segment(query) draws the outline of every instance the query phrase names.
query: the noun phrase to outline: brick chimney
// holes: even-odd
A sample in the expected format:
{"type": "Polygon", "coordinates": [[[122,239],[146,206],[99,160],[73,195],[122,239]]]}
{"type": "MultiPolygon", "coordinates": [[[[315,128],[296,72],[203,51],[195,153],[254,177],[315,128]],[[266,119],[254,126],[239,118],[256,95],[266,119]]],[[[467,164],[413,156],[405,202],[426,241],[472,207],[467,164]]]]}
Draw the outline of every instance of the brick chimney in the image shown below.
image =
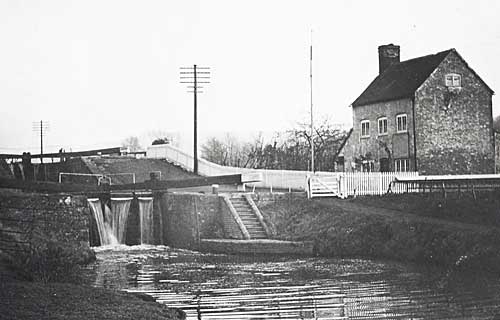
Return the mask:
{"type": "Polygon", "coordinates": [[[387,44],[389,45],[383,45],[378,47],[379,59],[379,74],[381,74],[391,65],[395,63],[399,63],[400,61],[400,47],[396,45],[392,44],[387,44]]]}

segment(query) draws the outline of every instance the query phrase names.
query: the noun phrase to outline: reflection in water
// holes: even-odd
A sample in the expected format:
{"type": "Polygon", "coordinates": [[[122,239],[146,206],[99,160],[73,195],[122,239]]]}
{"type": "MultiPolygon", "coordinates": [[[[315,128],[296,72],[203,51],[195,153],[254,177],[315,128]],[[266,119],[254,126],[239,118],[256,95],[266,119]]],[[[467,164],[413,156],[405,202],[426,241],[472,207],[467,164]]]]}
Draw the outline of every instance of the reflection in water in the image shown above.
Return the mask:
{"type": "Polygon", "coordinates": [[[486,279],[475,279],[468,281],[464,278],[440,277],[417,271],[410,267],[396,264],[371,261],[311,258],[284,258],[248,257],[204,254],[183,250],[176,250],[163,246],[143,246],[130,247],[122,246],[117,248],[103,247],[98,249],[98,261],[89,272],[95,280],[95,286],[123,289],[129,291],[146,293],[154,297],[158,302],[183,309],[190,319],[198,319],[198,311],[204,319],[492,319],[496,315],[500,316],[500,284],[498,280],[486,279]]]}

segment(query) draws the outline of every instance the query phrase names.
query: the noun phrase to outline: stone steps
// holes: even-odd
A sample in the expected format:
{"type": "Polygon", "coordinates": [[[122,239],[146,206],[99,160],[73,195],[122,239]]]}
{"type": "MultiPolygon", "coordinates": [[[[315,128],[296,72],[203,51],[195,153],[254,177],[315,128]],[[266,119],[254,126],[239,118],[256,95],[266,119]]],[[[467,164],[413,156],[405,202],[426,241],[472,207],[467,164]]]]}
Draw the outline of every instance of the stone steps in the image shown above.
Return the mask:
{"type": "Polygon", "coordinates": [[[249,234],[251,239],[267,239],[268,237],[265,231],[249,203],[244,197],[240,196],[234,196],[230,198],[231,203],[235,209],[246,228],[249,234]]]}

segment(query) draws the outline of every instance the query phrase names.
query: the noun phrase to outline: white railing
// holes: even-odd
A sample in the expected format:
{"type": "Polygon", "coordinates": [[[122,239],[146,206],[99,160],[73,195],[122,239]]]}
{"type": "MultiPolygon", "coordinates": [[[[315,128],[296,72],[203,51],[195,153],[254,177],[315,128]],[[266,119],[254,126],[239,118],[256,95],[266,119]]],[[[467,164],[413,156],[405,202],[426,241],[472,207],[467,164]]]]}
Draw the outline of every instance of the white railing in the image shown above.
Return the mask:
{"type": "MultiPolygon", "coordinates": [[[[307,188],[307,177],[311,173],[307,171],[289,170],[278,170],[256,169],[222,166],[208,161],[204,159],[198,159],[198,174],[205,176],[212,176],[234,174],[260,175],[259,182],[248,183],[247,185],[261,188],[295,190],[301,190],[305,191],[307,188]]],[[[147,158],[165,159],[190,171],[194,171],[194,164],[193,157],[187,153],[169,145],[156,145],[148,147],[146,154],[147,158]]]]}

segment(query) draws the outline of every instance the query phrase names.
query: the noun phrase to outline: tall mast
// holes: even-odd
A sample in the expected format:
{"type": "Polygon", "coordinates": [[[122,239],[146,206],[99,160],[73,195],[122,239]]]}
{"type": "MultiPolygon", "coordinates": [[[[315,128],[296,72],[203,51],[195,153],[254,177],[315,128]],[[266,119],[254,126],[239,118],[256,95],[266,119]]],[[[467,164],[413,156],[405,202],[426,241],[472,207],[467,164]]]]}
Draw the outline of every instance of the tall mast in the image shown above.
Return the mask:
{"type": "Polygon", "coordinates": [[[312,59],[313,55],[312,34],[312,30],[311,28],[310,35],[310,128],[311,150],[311,170],[314,174],[315,171],[314,160],[314,128],[313,107],[313,86],[312,59]]]}

